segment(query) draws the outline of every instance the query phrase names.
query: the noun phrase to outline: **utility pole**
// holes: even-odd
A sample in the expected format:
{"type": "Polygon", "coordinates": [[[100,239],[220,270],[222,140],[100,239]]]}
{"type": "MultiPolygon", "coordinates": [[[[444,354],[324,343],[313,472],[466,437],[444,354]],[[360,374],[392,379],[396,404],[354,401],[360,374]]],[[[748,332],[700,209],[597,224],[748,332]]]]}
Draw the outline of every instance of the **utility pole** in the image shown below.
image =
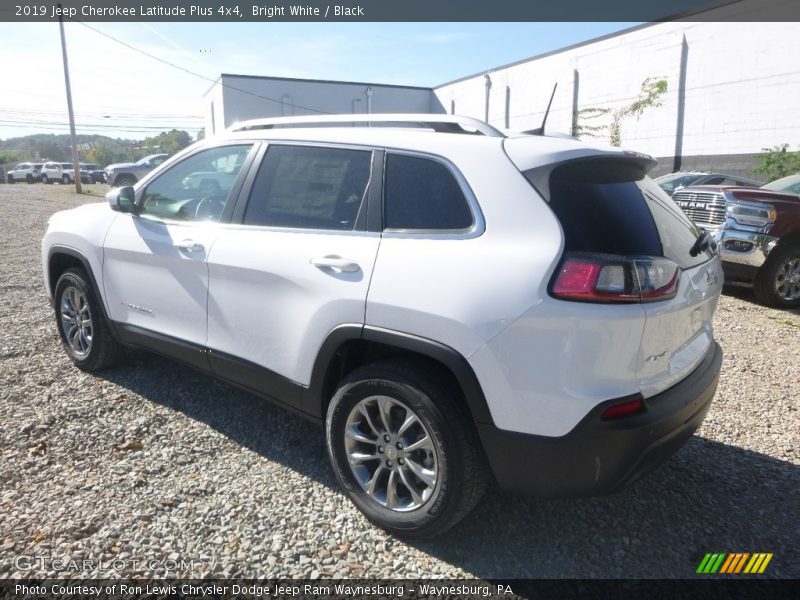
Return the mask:
{"type": "Polygon", "coordinates": [[[70,129],[72,154],[74,170],[75,189],[78,194],[82,193],[81,178],[77,143],[74,117],[67,55],[63,18],[63,13],[61,4],[59,2],[59,22],[63,61],[66,92],[70,129]]]}

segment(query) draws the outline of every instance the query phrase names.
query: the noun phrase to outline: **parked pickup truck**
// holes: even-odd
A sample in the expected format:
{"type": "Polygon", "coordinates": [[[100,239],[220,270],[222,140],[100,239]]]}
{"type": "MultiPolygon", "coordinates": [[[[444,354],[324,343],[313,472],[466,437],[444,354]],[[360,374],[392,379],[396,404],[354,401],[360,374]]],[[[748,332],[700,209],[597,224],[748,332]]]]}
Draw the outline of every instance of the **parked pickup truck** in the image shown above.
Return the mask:
{"type": "Polygon", "coordinates": [[[766,305],[785,308],[800,308],[800,195],[761,188],[753,189],[749,188],[703,185],[687,187],[674,192],[673,199],[697,226],[706,229],[716,240],[727,281],[753,283],[756,298],[766,305]]]}

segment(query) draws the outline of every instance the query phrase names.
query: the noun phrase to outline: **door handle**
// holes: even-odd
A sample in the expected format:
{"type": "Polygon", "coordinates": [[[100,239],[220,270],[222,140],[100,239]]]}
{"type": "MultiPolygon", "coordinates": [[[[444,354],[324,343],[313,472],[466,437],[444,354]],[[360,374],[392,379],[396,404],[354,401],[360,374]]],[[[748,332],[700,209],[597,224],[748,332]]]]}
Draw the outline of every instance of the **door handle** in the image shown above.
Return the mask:
{"type": "Polygon", "coordinates": [[[341,272],[357,272],[360,268],[358,264],[352,260],[335,256],[324,256],[324,257],[311,258],[310,263],[319,268],[329,268],[341,272]]]}
{"type": "Polygon", "coordinates": [[[190,252],[195,253],[203,252],[205,249],[203,244],[194,241],[190,239],[186,239],[180,242],[176,242],[174,245],[176,248],[190,252]]]}

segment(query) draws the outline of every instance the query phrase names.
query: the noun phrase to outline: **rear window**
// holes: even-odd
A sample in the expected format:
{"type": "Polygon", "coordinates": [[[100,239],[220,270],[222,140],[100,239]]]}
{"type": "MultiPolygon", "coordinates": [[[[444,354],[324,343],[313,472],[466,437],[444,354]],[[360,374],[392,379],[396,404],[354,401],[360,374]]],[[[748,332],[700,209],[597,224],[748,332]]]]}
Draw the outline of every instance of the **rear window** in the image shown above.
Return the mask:
{"type": "MultiPolygon", "coordinates": [[[[549,204],[561,224],[565,238],[565,251],[601,253],[631,256],[640,255],[668,257],[684,269],[705,262],[711,255],[710,251],[693,257],[688,253],[700,232],[657,184],[647,177],[641,167],[623,160],[602,158],[571,162],[553,169],[549,178],[549,204]]],[[[526,176],[532,183],[537,180],[536,172],[527,172],[526,176]]]]}

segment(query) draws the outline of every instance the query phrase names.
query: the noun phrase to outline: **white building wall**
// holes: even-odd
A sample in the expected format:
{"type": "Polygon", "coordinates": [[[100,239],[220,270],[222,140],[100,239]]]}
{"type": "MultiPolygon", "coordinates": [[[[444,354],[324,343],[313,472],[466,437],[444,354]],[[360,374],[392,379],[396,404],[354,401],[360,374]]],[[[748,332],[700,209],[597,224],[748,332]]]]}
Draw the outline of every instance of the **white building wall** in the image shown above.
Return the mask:
{"type": "Polygon", "coordinates": [[[444,109],[431,89],[377,84],[240,76],[223,74],[219,80],[206,95],[206,131],[211,132],[211,107],[213,103],[217,133],[239,121],[250,119],[281,116],[325,114],[354,114],[367,113],[369,106],[372,113],[443,113],[444,109]]]}
{"type": "MultiPolygon", "coordinates": [[[[648,108],[640,118],[630,117],[622,121],[622,145],[663,158],[674,155],[678,118],[681,48],[684,37],[688,46],[682,156],[757,153],[764,147],[783,143],[800,144],[800,111],[796,110],[800,93],[800,23],[692,23],[672,22],[650,25],[609,38],[488,72],[492,82],[489,111],[490,124],[505,127],[505,85],[510,87],[509,119],[512,130],[539,127],[554,83],[559,82],[547,125],[550,130],[570,132],[573,112],[573,71],[579,72],[578,108],[619,108],[630,104],[638,95],[645,78],[666,79],[669,87],[660,107],[648,108]]],[[[435,88],[435,93],[449,112],[451,100],[455,102],[455,112],[483,119],[485,108],[484,73],[435,88]]],[[[610,117],[581,122],[585,124],[609,124],[610,117]]]]}

